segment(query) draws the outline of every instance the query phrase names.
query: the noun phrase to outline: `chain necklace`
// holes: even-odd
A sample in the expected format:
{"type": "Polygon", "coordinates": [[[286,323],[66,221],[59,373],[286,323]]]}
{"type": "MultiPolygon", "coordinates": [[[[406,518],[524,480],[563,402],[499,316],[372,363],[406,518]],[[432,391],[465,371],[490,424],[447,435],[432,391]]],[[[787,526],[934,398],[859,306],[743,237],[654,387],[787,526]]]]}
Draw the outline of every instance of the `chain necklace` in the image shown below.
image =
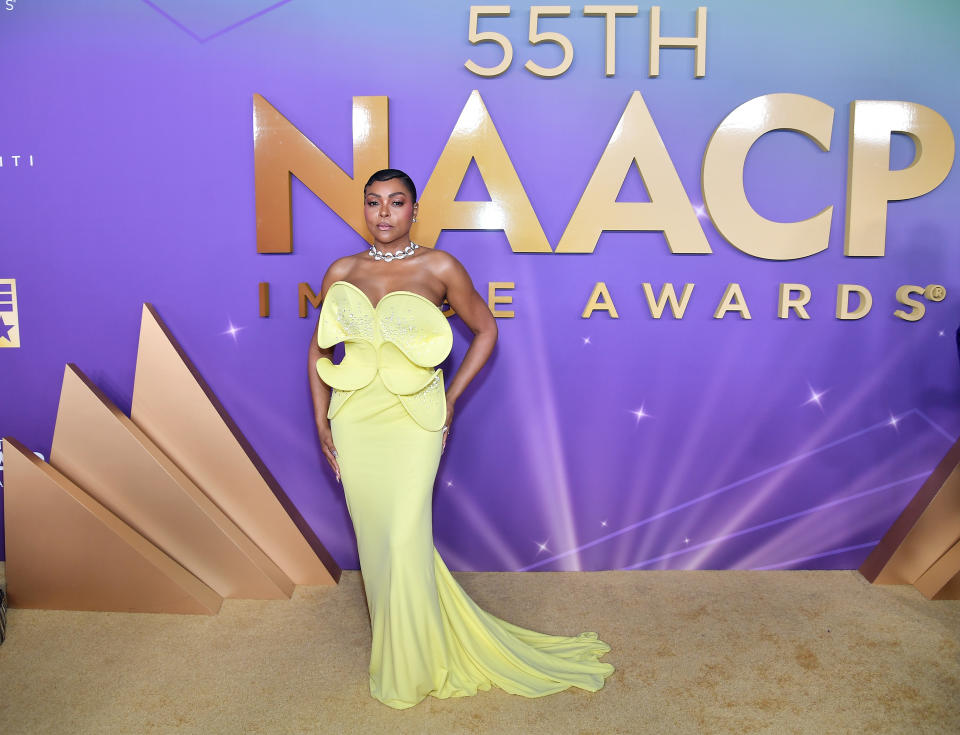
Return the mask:
{"type": "Polygon", "coordinates": [[[411,255],[420,246],[412,242],[404,248],[392,253],[379,250],[375,245],[371,244],[368,254],[378,261],[382,260],[386,262],[390,262],[395,259],[402,259],[411,255]]]}

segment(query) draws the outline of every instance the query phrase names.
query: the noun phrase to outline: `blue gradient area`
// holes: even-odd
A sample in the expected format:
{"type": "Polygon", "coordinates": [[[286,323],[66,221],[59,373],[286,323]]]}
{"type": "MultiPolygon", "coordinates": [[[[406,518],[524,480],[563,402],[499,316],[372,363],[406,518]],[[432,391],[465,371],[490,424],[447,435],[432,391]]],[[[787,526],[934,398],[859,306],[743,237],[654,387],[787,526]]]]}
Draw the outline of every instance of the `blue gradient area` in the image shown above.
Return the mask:
{"type": "MultiPolygon", "coordinates": [[[[262,458],[343,567],[357,568],[356,551],[344,500],[318,449],[304,362],[315,320],[296,317],[296,284],[318,285],[331,259],[363,248],[363,241],[298,180],[292,180],[293,255],[256,255],[251,96],[261,94],[348,173],[352,169],[351,102],[353,95],[389,96],[391,162],[425,186],[471,90],[479,90],[550,243],[555,248],[633,91],[640,90],[693,206],[701,205],[700,166],[710,135],[732,110],[756,96],[785,91],[817,98],[835,109],[832,144],[826,153],[801,134],[781,130],[760,138],[748,157],[744,185],[753,207],[768,219],[792,222],[834,206],[828,250],[788,263],[758,260],[735,249],[701,216],[712,255],[672,255],[661,233],[604,233],[593,254],[514,254],[500,232],[444,232],[437,244],[463,261],[482,294],[488,281],[513,281],[515,319],[501,320],[499,348],[461,401],[435,493],[435,532],[440,550],[453,569],[758,568],[844,568],[857,567],[960,433],[960,374],[953,337],[960,319],[960,225],[956,219],[957,171],[925,197],[889,204],[884,258],[847,258],[843,254],[850,105],[856,99],[904,100],[928,105],[960,130],[960,101],[955,93],[960,5],[950,2],[771,3],[737,0],[708,4],[707,77],[694,79],[692,50],[664,49],[659,78],[647,77],[649,5],[617,22],[617,76],[604,78],[603,19],[581,16],[542,19],[541,28],[567,34],[575,47],[574,64],[560,79],[540,79],[522,68],[528,57],[547,67],[560,61],[557,46],[527,44],[528,6],[514,5],[511,18],[483,18],[479,28],[502,32],[514,42],[514,63],[500,78],[479,78],[463,67],[466,59],[490,66],[501,58],[494,45],[467,42],[468,3],[189,2],[47,2],[0,13],[0,83],[4,92],[0,179],[0,276],[17,278],[22,348],[0,351],[1,431],[48,455],[64,362],[75,362],[125,411],[129,410],[141,303],[152,302],[262,458]],[[652,320],[642,290],[642,283],[696,284],[685,318],[652,320]],[[948,296],[915,324],[894,318],[896,287],[906,284],[944,284],[948,296]],[[860,283],[873,293],[873,310],[861,321],[841,322],[833,317],[837,283],[860,283]],[[810,321],[776,319],[777,289],[781,282],[808,284],[810,321]],[[753,319],[712,317],[729,282],[741,283],[753,319]],[[621,318],[579,316],[596,281],[605,281],[621,318]],[[273,317],[257,318],[257,282],[271,282],[273,317]],[[8,156],[33,154],[33,168],[13,168],[8,156]]],[[[661,2],[664,35],[693,35],[695,3],[661,2]]],[[[457,318],[449,376],[465,353],[470,332],[457,318]]],[[[891,166],[909,165],[913,145],[895,135],[891,166]]],[[[473,171],[458,198],[487,198],[483,183],[473,171]]],[[[623,201],[646,197],[636,178],[621,191],[623,201]]]]}

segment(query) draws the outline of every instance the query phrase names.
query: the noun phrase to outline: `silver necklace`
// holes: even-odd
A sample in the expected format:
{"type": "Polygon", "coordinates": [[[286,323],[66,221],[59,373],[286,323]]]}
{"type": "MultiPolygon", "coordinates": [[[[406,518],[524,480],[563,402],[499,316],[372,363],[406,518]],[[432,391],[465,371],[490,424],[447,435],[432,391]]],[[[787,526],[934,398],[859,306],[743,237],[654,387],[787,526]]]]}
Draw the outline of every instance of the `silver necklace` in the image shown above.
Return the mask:
{"type": "Polygon", "coordinates": [[[412,242],[409,245],[393,253],[380,251],[375,245],[371,244],[368,254],[378,261],[382,260],[386,262],[390,262],[395,259],[402,259],[413,254],[413,252],[420,246],[412,242]]]}

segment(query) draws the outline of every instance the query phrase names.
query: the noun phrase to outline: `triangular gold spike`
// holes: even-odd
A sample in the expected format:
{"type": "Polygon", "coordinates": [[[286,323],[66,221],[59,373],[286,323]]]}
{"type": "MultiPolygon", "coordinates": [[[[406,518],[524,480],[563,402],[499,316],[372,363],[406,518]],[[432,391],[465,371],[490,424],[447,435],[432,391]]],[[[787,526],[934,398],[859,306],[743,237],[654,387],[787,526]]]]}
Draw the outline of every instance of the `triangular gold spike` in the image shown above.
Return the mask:
{"type": "Polygon", "coordinates": [[[312,585],[335,584],[342,571],[291,502],[150,304],[143,305],[131,414],[131,418],[197,485],[228,516],[297,584],[312,585]]]}
{"type": "Polygon", "coordinates": [[[13,607],[72,610],[216,614],[222,603],[220,596],[82,489],[14,439],[4,438],[4,511],[6,531],[6,576],[11,603],[13,607]]]}
{"type": "Polygon", "coordinates": [[[934,596],[960,569],[960,552],[956,548],[960,526],[960,439],[950,449],[860,567],[859,571],[868,581],[880,584],[916,584],[940,560],[939,567],[931,572],[922,585],[924,594],[934,596]],[[951,559],[954,565],[950,573],[951,559]]]}
{"type": "Polygon", "coordinates": [[[172,460],[168,457],[73,364],[68,364],[65,370],[50,458],[50,463],[135,529],[224,597],[275,599],[290,597],[294,584],[193,482],[172,460]]]}

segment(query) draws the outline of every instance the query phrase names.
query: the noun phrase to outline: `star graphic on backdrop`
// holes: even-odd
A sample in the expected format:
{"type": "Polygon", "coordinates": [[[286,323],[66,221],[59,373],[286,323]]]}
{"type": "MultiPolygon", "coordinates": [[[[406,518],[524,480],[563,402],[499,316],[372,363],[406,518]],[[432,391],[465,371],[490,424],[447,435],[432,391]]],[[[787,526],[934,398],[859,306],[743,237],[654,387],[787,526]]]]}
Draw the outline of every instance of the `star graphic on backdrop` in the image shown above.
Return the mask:
{"type": "Polygon", "coordinates": [[[940,337],[944,337],[945,335],[945,330],[939,330],[938,335],[940,337]]]}
{"type": "Polygon", "coordinates": [[[808,386],[810,393],[808,400],[803,405],[807,405],[814,402],[822,411],[823,408],[821,400],[827,391],[828,390],[819,391],[815,390],[808,382],[808,386]]]}
{"type": "Polygon", "coordinates": [[[246,327],[238,326],[234,325],[231,320],[228,319],[229,328],[220,334],[228,334],[233,337],[234,341],[237,342],[237,332],[246,327]]]}
{"type": "Polygon", "coordinates": [[[898,430],[898,424],[901,418],[894,416],[891,411],[889,420],[888,425],[898,430]]]}
{"type": "Polygon", "coordinates": [[[704,205],[700,204],[693,207],[697,217],[702,219],[706,215],[706,211],[704,205]]]}
{"type": "Polygon", "coordinates": [[[651,417],[651,414],[646,413],[644,408],[645,404],[641,404],[641,408],[632,410],[631,413],[635,416],[637,425],[642,419],[651,417]]]}
{"type": "Polygon", "coordinates": [[[586,345],[591,344],[591,340],[589,336],[582,338],[583,344],[586,345]]]}
{"type": "Polygon", "coordinates": [[[608,521],[607,520],[603,520],[600,524],[602,527],[606,527],[608,525],[608,521]]]}
{"type": "Polygon", "coordinates": [[[549,551],[546,543],[549,539],[543,542],[533,542],[537,545],[538,549],[537,555],[538,554],[545,551],[549,551]]]}
{"type": "Polygon", "coordinates": [[[454,484],[452,480],[447,480],[446,482],[446,486],[449,487],[453,486],[453,484],[454,484]]]}
{"type": "Polygon", "coordinates": [[[10,331],[15,328],[15,325],[7,325],[3,320],[2,315],[0,315],[0,338],[5,339],[12,342],[12,340],[9,336],[10,331]]]}

